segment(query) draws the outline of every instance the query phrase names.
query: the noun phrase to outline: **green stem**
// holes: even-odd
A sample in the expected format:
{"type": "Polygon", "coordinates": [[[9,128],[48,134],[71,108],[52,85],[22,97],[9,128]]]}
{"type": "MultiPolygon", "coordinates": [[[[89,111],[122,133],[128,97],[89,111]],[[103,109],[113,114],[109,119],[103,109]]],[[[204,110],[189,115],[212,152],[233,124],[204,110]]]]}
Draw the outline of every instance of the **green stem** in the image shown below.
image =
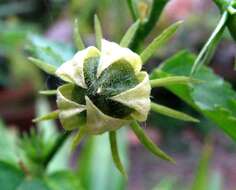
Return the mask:
{"type": "Polygon", "coordinates": [[[54,157],[57,152],[61,147],[63,145],[67,138],[71,133],[70,131],[67,131],[64,133],[59,137],[58,138],[51,150],[48,154],[43,163],[44,168],[48,168],[47,167],[50,162],[54,157]]]}
{"type": "Polygon", "coordinates": [[[152,30],[156,25],[157,21],[158,21],[163,10],[165,6],[168,2],[168,0],[153,0],[153,1],[150,13],[147,19],[142,22],[132,42],[129,47],[132,50],[137,52],[137,51],[140,46],[140,45],[150,33],[152,30]]]}
{"type": "Polygon", "coordinates": [[[191,71],[191,75],[192,75],[197,72],[201,65],[206,64],[209,62],[222,36],[225,29],[228,16],[229,12],[225,11],[222,16],[217,26],[204,46],[195,61],[191,71]]]}
{"type": "Polygon", "coordinates": [[[135,10],[134,5],[132,0],[127,0],[128,7],[130,11],[132,18],[134,21],[137,19],[137,15],[135,10]]]}
{"type": "MultiPolygon", "coordinates": [[[[221,12],[222,14],[226,11],[231,12],[230,9],[236,9],[236,1],[234,0],[229,1],[227,0],[213,0],[214,2],[217,6],[221,12]]],[[[236,42],[236,14],[234,14],[230,13],[230,14],[227,21],[227,26],[229,30],[231,35],[236,42]]]]}

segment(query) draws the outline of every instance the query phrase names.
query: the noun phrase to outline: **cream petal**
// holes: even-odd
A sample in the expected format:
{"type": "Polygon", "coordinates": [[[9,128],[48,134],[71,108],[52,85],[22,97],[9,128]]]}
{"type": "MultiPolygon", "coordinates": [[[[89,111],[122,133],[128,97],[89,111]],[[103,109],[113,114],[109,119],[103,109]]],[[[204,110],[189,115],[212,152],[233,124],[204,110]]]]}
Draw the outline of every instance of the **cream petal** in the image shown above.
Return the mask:
{"type": "Polygon", "coordinates": [[[60,111],[59,114],[59,118],[62,125],[66,130],[72,130],[76,128],[79,128],[85,121],[86,120],[82,117],[81,113],[86,110],[86,106],[72,101],[65,96],[65,93],[71,93],[67,91],[70,90],[70,86],[72,88],[73,85],[71,84],[67,84],[58,88],[57,93],[57,105],[60,111]]]}
{"type": "Polygon", "coordinates": [[[99,50],[95,47],[92,46],[76,53],[72,59],[66,62],[59,67],[56,71],[56,75],[62,79],[68,82],[74,83],[84,88],[86,88],[86,86],[83,71],[83,65],[86,58],[93,57],[101,55],[100,54],[99,50]]]}
{"type": "Polygon", "coordinates": [[[87,96],[85,97],[86,101],[87,117],[86,132],[90,134],[100,134],[108,131],[112,131],[117,129],[125,125],[126,124],[130,123],[130,120],[120,119],[114,118],[107,115],[101,112],[93,103],[87,96]]]}
{"type": "Polygon", "coordinates": [[[119,45],[113,42],[109,42],[109,41],[103,39],[102,41],[101,56],[98,68],[97,76],[101,76],[99,75],[108,67],[113,63],[121,59],[123,59],[130,63],[134,69],[136,75],[140,71],[142,67],[142,63],[141,59],[139,55],[131,51],[130,49],[122,47],[119,45]]]}
{"type": "Polygon", "coordinates": [[[115,101],[117,101],[135,110],[131,115],[133,118],[139,121],[145,121],[147,118],[150,108],[150,96],[151,88],[148,74],[145,72],[140,72],[138,75],[139,80],[140,78],[141,83],[140,83],[136,86],[133,88],[123,92],[117,95],[110,98],[111,99],[115,101]]]}

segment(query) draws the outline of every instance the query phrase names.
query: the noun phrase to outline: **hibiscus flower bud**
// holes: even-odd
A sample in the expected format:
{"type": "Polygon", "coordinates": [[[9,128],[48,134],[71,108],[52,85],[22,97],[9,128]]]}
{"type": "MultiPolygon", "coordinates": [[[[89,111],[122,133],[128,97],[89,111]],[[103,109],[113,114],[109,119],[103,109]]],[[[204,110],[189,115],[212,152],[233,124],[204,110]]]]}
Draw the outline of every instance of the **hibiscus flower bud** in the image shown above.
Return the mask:
{"type": "Polygon", "coordinates": [[[57,103],[59,111],[59,118],[63,126],[67,130],[71,130],[79,128],[83,125],[85,125],[85,131],[89,134],[100,134],[109,131],[113,131],[129,123],[134,120],[141,121],[146,121],[150,108],[150,94],[151,88],[148,73],[141,71],[142,63],[140,56],[127,48],[124,48],[113,42],[102,40],[101,46],[101,51],[92,46],[76,53],[73,58],[60,66],[56,71],[57,76],[68,83],[59,87],[57,90],[57,103]]]}

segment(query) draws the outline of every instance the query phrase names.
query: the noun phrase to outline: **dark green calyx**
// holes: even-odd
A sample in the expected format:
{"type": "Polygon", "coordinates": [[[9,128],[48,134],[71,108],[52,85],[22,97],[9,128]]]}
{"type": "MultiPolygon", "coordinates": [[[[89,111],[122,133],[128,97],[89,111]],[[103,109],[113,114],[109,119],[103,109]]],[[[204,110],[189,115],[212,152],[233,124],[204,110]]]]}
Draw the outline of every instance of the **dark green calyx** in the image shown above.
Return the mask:
{"type": "Polygon", "coordinates": [[[81,104],[85,104],[85,96],[88,96],[91,100],[103,113],[112,117],[119,118],[124,118],[131,114],[134,110],[120,103],[110,99],[110,97],[114,96],[135,87],[139,82],[138,78],[135,75],[133,67],[125,60],[120,60],[114,63],[104,70],[98,78],[97,71],[99,63],[100,57],[92,57],[94,58],[89,58],[85,61],[83,70],[85,82],[87,86],[87,90],[80,87],[75,86],[73,90],[72,99],[74,101],[81,104]]]}

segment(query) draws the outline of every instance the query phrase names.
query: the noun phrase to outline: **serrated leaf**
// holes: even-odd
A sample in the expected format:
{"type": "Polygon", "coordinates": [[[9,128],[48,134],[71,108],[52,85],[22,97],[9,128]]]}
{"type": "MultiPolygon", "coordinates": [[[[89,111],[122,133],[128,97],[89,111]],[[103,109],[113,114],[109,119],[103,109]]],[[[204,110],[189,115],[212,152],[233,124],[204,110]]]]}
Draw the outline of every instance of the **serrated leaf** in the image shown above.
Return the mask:
{"type": "MultiPolygon", "coordinates": [[[[229,83],[225,82],[222,78],[213,73],[211,69],[206,67],[207,66],[202,66],[198,72],[193,77],[199,80],[204,81],[203,83],[189,85],[174,85],[165,87],[179,97],[184,101],[201,113],[209,119],[216,123],[218,127],[219,127],[235,141],[236,141],[236,103],[235,105],[236,94],[229,83]]],[[[186,51],[182,51],[164,62],[161,67],[153,71],[151,75],[151,79],[163,78],[168,76],[181,76],[190,74],[191,69],[194,62],[196,58],[196,56],[186,51]]]]}
{"type": "Polygon", "coordinates": [[[144,65],[148,59],[154,54],[155,54],[156,50],[162,46],[170,40],[176,32],[179,27],[182,23],[182,21],[178,21],[170,26],[166,29],[150,43],[146,49],[140,55],[144,65]]]}
{"type": "Polygon", "coordinates": [[[165,153],[155,144],[152,141],[145,133],[144,131],[136,121],[130,125],[131,127],[131,128],[141,143],[151,152],[155,155],[165,160],[169,161],[173,163],[175,163],[175,161],[169,156],[165,153]]]}

